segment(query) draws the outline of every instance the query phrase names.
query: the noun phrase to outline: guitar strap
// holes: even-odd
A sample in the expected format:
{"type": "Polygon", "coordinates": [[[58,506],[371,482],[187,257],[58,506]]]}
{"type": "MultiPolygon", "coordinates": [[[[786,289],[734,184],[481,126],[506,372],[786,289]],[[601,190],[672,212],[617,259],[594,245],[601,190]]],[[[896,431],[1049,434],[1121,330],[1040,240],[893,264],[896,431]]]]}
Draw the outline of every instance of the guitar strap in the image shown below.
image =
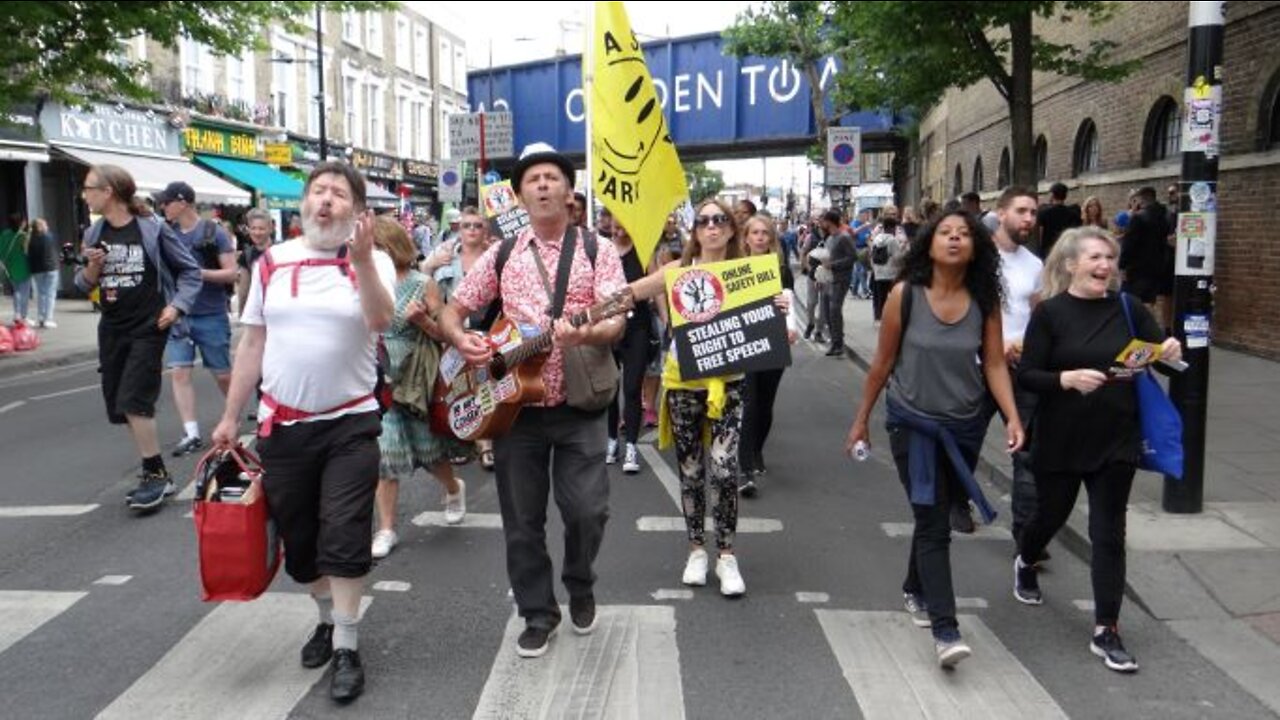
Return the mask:
{"type": "Polygon", "coordinates": [[[549,314],[553,320],[561,317],[566,301],[568,284],[571,272],[577,237],[579,231],[577,227],[572,227],[566,234],[562,242],[554,290],[546,267],[540,255],[531,244],[529,247],[551,303],[549,314]]]}

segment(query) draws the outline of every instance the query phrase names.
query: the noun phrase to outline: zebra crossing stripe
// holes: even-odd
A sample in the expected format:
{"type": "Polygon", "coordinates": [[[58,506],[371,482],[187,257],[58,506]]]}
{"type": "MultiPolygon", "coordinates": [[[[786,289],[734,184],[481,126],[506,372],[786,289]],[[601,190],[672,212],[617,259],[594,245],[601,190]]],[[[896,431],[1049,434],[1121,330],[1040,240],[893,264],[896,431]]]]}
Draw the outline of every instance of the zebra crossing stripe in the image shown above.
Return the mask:
{"type": "Polygon", "coordinates": [[[598,606],[597,626],[590,636],[577,636],[568,626],[568,610],[564,610],[565,624],[553,639],[546,655],[537,659],[522,659],[516,655],[516,639],[525,627],[522,619],[514,615],[508,621],[503,640],[473,717],[477,720],[508,718],[599,718],[603,720],[633,720],[639,718],[683,719],[685,715],[676,636],[675,610],[668,606],[598,606]]]}
{"type": "Polygon", "coordinates": [[[19,641],[68,609],[88,593],[82,592],[0,591],[0,654],[19,641]]]}
{"type": "MultiPolygon", "coordinates": [[[[967,534],[961,533],[952,533],[952,539],[961,541],[972,540],[995,540],[1012,541],[1012,535],[1007,528],[991,525],[978,525],[974,533],[967,534]]],[[[914,531],[914,523],[908,522],[887,522],[880,524],[883,531],[889,538],[910,538],[914,531]]]]}
{"type": "MultiPolygon", "coordinates": [[[[672,517],[642,516],[636,519],[637,530],[643,532],[677,532],[682,533],[687,531],[685,517],[672,517]]],[[[781,532],[783,528],[782,522],[776,519],[743,517],[738,519],[737,523],[736,532],[740,534],[769,533],[781,532]]],[[[707,515],[704,519],[704,526],[707,531],[714,532],[714,519],[707,515]]]]}
{"type": "Polygon", "coordinates": [[[1046,719],[1068,717],[1055,701],[977,616],[960,614],[960,630],[974,654],[951,672],[939,669],[932,640],[915,627],[906,613],[815,610],[821,627],[866,720],[980,717],[996,720],[1032,717],[1046,719]]]}
{"type": "Polygon", "coordinates": [[[317,621],[316,605],[307,594],[268,593],[249,603],[223,603],[207,615],[144,675],[96,717],[100,720],[135,718],[183,718],[189,720],[220,718],[252,718],[266,720],[285,717],[324,674],[325,669],[303,669],[298,660],[298,651],[317,621]]]}
{"type": "Polygon", "coordinates": [[[410,521],[414,525],[420,527],[479,528],[488,529],[499,529],[503,527],[501,515],[497,513],[478,513],[468,512],[462,523],[455,525],[448,524],[445,520],[443,512],[435,511],[427,511],[417,515],[410,521]]]}
{"type": "Polygon", "coordinates": [[[65,517],[85,514],[98,508],[99,504],[86,504],[84,505],[19,506],[0,507],[0,518],[47,517],[65,517]]]}

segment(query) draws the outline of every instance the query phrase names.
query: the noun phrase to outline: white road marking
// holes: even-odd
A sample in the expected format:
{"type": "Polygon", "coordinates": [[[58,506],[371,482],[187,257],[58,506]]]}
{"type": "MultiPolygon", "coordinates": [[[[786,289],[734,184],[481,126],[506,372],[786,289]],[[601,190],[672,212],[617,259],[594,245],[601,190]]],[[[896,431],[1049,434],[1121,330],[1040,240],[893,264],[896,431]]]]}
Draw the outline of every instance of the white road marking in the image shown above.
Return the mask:
{"type": "Polygon", "coordinates": [[[1092,612],[1096,610],[1095,602],[1091,599],[1079,599],[1073,601],[1073,605],[1079,610],[1085,612],[1092,612]]]}
{"type": "Polygon", "coordinates": [[[129,575],[106,575],[93,582],[94,585],[115,586],[120,586],[125,584],[131,580],[133,576],[129,575]]]}
{"type": "Polygon", "coordinates": [[[674,607],[666,606],[598,606],[597,626],[590,636],[576,636],[567,625],[553,638],[547,654],[539,659],[521,659],[515,652],[516,639],[524,628],[524,622],[514,614],[507,624],[505,634],[473,718],[480,720],[503,718],[598,718],[602,720],[637,720],[643,718],[684,719],[685,713],[677,644],[674,607]]]}
{"type": "Polygon", "coordinates": [[[86,505],[23,506],[16,506],[0,507],[0,518],[41,517],[59,517],[83,515],[98,508],[99,504],[90,504],[86,505]]]}
{"type": "Polygon", "coordinates": [[[26,404],[26,401],[15,401],[0,407],[0,414],[16,409],[26,404]]]}
{"type": "Polygon", "coordinates": [[[0,591],[0,653],[36,630],[44,624],[67,610],[88,593],[81,592],[0,591]]]}
{"type": "Polygon", "coordinates": [[[638,438],[639,443],[652,445],[657,443],[659,434],[657,428],[652,428],[638,438]]]}
{"type": "Polygon", "coordinates": [[[412,587],[411,582],[401,581],[377,581],[372,586],[373,591],[394,592],[408,592],[412,587]]]}
{"type": "MultiPolygon", "coordinates": [[[[684,517],[674,517],[642,516],[636,520],[637,531],[646,532],[686,532],[686,525],[684,517]]],[[[755,518],[738,518],[737,533],[767,533],[782,532],[784,523],[775,519],[755,518]]],[[[705,520],[705,528],[709,531],[714,531],[714,521],[709,515],[705,520]]]]}
{"type": "Polygon", "coordinates": [[[28,400],[34,401],[38,401],[60,397],[78,393],[90,390],[96,390],[101,388],[101,384],[94,384],[52,393],[29,397],[28,400]]]}
{"type": "Polygon", "coordinates": [[[680,482],[676,474],[668,465],[662,455],[656,447],[651,445],[640,445],[638,451],[644,456],[646,463],[653,471],[678,510],[682,507],[680,482]]]}
{"type": "Polygon", "coordinates": [[[814,592],[796,592],[795,595],[797,601],[801,603],[816,604],[824,604],[830,601],[830,597],[828,593],[814,592]]]}
{"type": "MultiPolygon", "coordinates": [[[[952,539],[961,541],[970,540],[997,540],[1012,541],[1011,533],[1007,528],[991,525],[978,525],[976,530],[973,534],[952,533],[952,539]]],[[[887,536],[893,538],[910,538],[914,531],[914,524],[910,522],[902,523],[881,523],[882,529],[887,536]]]]}
{"type": "Polygon", "coordinates": [[[825,635],[839,663],[864,718],[902,720],[946,718],[1064,718],[1068,717],[1032,675],[1000,642],[978,616],[960,615],[960,629],[974,654],[950,672],[939,669],[933,642],[916,628],[907,614],[900,612],[874,612],[815,610],[825,635]]]}
{"type": "Polygon", "coordinates": [[[97,716],[101,720],[120,718],[162,718],[181,717],[188,720],[204,718],[284,718],[315,683],[325,676],[325,669],[303,669],[297,661],[298,648],[316,623],[316,606],[307,594],[268,593],[249,603],[222,603],[207,615],[138,680],[97,716]]]}
{"type": "Polygon", "coordinates": [[[695,597],[692,589],[660,589],[650,594],[655,601],[678,600],[691,600],[695,597]]]}
{"type": "Polygon", "coordinates": [[[471,528],[499,529],[503,528],[501,515],[497,513],[467,513],[462,523],[455,525],[446,524],[443,512],[435,511],[421,513],[414,517],[411,522],[414,526],[426,527],[471,528]]]}
{"type": "Polygon", "coordinates": [[[983,598],[978,598],[956,597],[955,602],[957,609],[987,609],[989,605],[988,601],[983,598]]]}

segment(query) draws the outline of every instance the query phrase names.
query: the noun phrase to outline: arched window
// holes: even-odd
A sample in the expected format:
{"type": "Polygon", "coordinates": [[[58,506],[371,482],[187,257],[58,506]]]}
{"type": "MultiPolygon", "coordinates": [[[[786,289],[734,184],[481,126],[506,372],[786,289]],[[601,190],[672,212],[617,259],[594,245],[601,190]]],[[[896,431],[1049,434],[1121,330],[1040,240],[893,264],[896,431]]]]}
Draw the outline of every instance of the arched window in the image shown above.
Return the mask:
{"type": "Polygon", "coordinates": [[[1047,141],[1044,135],[1037,136],[1034,148],[1035,168],[1035,177],[1037,182],[1045,180],[1047,176],[1048,154],[1047,141]]]}
{"type": "Polygon", "coordinates": [[[1002,151],[998,168],[997,190],[1002,190],[1008,187],[1011,183],[1011,164],[1009,148],[1005,147],[1002,151]]]}
{"type": "Polygon", "coordinates": [[[974,165],[971,190],[975,192],[982,192],[984,188],[984,181],[983,166],[981,158],[977,158],[974,165]]]}
{"type": "Polygon", "coordinates": [[[952,196],[957,197],[963,193],[963,171],[960,165],[958,163],[955,168],[953,183],[952,196]]]}
{"type": "Polygon", "coordinates": [[[1072,176],[1075,177],[1081,174],[1095,171],[1098,167],[1099,150],[1098,135],[1094,122],[1090,119],[1086,119],[1082,124],[1077,134],[1073,151],[1073,157],[1072,176]]]}
{"type": "Polygon", "coordinates": [[[1257,136],[1258,142],[1258,150],[1263,151],[1275,148],[1280,148],[1280,71],[1277,71],[1269,81],[1261,97],[1261,103],[1257,136]]]}
{"type": "Polygon", "coordinates": [[[1144,165],[1177,157],[1180,151],[1181,121],[1179,108],[1175,100],[1167,95],[1157,100],[1148,117],[1144,134],[1143,157],[1144,165]]]}

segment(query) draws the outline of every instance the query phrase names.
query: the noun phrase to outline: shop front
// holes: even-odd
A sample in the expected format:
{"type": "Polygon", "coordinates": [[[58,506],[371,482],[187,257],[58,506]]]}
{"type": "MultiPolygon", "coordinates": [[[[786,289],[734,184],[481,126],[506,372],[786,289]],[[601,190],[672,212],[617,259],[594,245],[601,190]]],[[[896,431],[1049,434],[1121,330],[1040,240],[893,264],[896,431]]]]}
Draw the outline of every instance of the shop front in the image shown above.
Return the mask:
{"type": "Polygon", "coordinates": [[[401,196],[406,198],[414,214],[422,217],[437,216],[441,208],[438,202],[439,167],[436,163],[414,160],[403,160],[402,165],[403,179],[399,190],[401,196]]]}
{"type": "Polygon", "coordinates": [[[376,211],[399,210],[401,206],[401,199],[396,193],[402,178],[401,162],[393,156],[356,149],[350,155],[351,165],[368,179],[367,188],[367,205],[376,211]]]}
{"type": "Polygon", "coordinates": [[[41,138],[34,105],[18,105],[0,118],[0,229],[7,225],[11,216],[20,215],[29,219],[44,216],[39,203],[40,189],[40,166],[49,162],[48,148],[41,138]]]}

